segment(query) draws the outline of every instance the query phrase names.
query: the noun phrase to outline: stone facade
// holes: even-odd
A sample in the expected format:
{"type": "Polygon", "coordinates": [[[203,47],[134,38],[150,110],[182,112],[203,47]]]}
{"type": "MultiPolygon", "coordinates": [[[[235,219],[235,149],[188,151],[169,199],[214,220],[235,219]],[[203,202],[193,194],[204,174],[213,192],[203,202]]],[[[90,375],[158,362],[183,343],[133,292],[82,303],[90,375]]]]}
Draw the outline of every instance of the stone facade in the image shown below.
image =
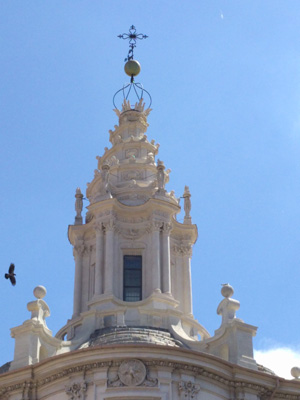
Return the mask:
{"type": "Polygon", "coordinates": [[[184,223],[177,222],[176,216],[181,210],[178,198],[165,188],[170,172],[161,160],[155,160],[160,146],[146,137],[150,109],[145,109],[142,99],[132,108],[129,102],[124,102],[121,110],[115,110],[120,122],[110,134],[111,149],[106,148],[102,157],[97,157],[98,164],[93,179],[88,185],[86,193],[89,203],[84,220],[81,189],[77,188],[75,196],[75,220],[68,230],[68,236],[73,248],[75,271],[73,315],[54,337],[45,322],[51,311],[45,301],[46,289],[40,286],[34,289],[36,299],[27,305],[32,318],[10,331],[15,342],[14,360],[4,368],[0,377],[0,399],[18,400],[57,399],[141,399],[145,400],[194,399],[243,399],[254,400],[272,398],[299,399],[300,387],[298,378],[290,382],[270,374],[253,359],[252,339],[257,329],[235,317],[240,305],[233,297],[233,288],[227,284],[222,287],[223,299],[216,310],[222,319],[221,325],[212,337],[194,317],[192,307],[191,270],[192,248],[197,238],[197,227],[191,221],[191,193],[186,185],[183,195],[184,223]],[[128,276],[139,297],[136,301],[126,301],[125,257],[138,257],[139,279],[132,269],[128,276]]]}

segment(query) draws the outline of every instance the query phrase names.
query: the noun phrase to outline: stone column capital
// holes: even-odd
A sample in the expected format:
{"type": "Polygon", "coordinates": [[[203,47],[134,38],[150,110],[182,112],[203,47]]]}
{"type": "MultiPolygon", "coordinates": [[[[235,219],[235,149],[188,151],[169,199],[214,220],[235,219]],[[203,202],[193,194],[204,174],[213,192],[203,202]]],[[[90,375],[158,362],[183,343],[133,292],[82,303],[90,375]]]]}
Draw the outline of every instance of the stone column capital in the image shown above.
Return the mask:
{"type": "Polygon", "coordinates": [[[163,225],[164,224],[160,221],[154,221],[156,220],[152,221],[151,226],[152,231],[156,231],[160,232],[163,225]]]}
{"type": "Polygon", "coordinates": [[[162,226],[162,230],[163,234],[165,234],[169,235],[173,227],[171,223],[164,222],[162,226]]]}
{"type": "Polygon", "coordinates": [[[103,223],[103,226],[106,232],[112,231],[112,232],[116,229],[116,225],[114,219],[113,221],[112,219],[108,221],[103,223]]]}
{"type": "Polygon", "coordinates": [[[96,233],[96,235],[100,235],[103,234],[103,228],[104,230],[103,223],[101,222],[95,222],[94,227],[94,229],[96,233]]]}
{"type": "Polygon", "coordinates": [[[78,239],[75,243],[73,250],[73,254],[75,258],[79,256],[80,257],[82,257],[84,254],[86,250],[86,247],[84,243],[84,240],[80,239],[78,239]]]}

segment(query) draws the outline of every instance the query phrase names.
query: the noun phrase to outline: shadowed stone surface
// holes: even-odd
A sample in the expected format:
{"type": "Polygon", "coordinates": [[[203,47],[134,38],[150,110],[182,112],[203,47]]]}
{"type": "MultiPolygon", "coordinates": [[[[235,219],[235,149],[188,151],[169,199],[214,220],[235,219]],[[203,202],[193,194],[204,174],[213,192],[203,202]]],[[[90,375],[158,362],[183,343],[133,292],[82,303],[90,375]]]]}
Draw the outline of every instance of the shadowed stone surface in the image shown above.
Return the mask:
{"type": "Polygon", "coordinates": [[[164,329],[155,328],[147,327],[110,327],[96,330],[90,337],[89,341],[80,346],[80,348],[92,347],[101,345],[122,344],[133,343],[162,345],[174,347],[186,347],[181,341],[177,340],[172,336],[170,332],[164,329]]]}
{"type": "Polygon", "coordinates": [[[10,367],[11,362],[8,362],[6,363],[0,367],[0,374],[2,374],[8,372],[8,371],[10,367]]]}

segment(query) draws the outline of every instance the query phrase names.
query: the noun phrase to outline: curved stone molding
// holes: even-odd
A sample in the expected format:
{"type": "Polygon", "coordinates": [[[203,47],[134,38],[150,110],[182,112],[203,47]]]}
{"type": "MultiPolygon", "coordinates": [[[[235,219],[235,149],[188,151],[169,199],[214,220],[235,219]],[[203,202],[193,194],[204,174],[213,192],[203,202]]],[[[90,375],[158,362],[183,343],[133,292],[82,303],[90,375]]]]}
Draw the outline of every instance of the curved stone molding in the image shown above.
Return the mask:
{"type": "Polygon", "coordinates": [[[188,399],[188,400],[197,398],[197,395],[200,390],[200,385],[194,383],[190,381],[186,382],[182,381],[180,383],[179,381],[178,388],[179,392],[182,396],[183,399],[188,399]]]}
{"type": "MultiPolygon", "coordinates": [[[[219,383],[234,390],[244,389],[248,389],[255,392],[264,399],[272,392],[272,387],[244,381],[240,381],[234,378],[230,379],[225,378],[221,375],[209,371],[201,367],[190,364],[179,362],[156,360],[148,360],[144,362],[146,367],[159,368],[167,367],[179,371],[191,372],[195,376],[204,377],[208,379],[219,383]]],[[[78,373],[91,371],[102,368],[118,367],[122,364],[119,362],[104,361],[100,362],[94,362],[85,364],[81,364],[61,370],[56,373],[30,383],[31,387],[38,388],[55,381],[78,373]]],[[[18,390],[23,390],[24,386],[28,385],[29,381],[22,381],[13,385],[3,386],[0,389],[0,395],[7,395],[12,392],[18,390]]],[[[281,399],[290,400],[300,400],[298,395],[277,392],[276,397],[281,399]]],[[[157,380],[148,378],[150,382],[152,381],[156,381],[155,385],[151,386],[157,386],[157,380]]],[[[108,381],[108,386],[118,386],[116,385],[110,385],[108,381]]]]}

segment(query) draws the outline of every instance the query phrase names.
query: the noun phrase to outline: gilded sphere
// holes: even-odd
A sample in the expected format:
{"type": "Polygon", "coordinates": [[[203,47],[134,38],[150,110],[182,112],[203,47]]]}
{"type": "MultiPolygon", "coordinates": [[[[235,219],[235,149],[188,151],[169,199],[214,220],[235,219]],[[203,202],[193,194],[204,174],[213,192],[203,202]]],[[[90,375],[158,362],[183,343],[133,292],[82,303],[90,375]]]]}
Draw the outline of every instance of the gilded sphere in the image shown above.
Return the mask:
{"type": "Polygon", "coordinates": [[[138,61],[134,60],[131,60],[127,61],[124,67],[125,73],[130,76],[136,76],[140,73],[141,67],[138,61]]]}

